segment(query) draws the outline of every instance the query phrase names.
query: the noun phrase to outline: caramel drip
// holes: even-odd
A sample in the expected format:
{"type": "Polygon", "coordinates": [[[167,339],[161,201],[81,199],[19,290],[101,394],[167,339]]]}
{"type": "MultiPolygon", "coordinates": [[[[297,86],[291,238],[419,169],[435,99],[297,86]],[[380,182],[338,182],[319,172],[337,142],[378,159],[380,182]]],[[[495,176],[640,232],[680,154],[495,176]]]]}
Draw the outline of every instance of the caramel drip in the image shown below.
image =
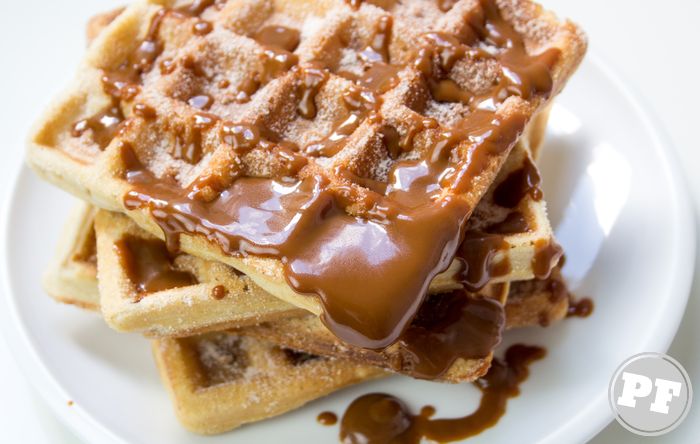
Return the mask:
{"type": "Polygon", "coordinates": [[[183,160],[191,164],[196,164],[201,160],[204,149],[204,136],[205,132],[215,125],[219,118],[215,115],[203,112],[197,112],[192,116],[190,125],[179,131],[176,131],[176,143],[171,147],[173,157],[183,160]]]}
{"type": "Polygon", "coordinates": [[[459,0],[437,0],[438,7],[441,11],[446,12],[450,10],[457,2],[459,0]]]}
{"type": "Polygon", "coordinates": [[[336,414],[332,412],[329,411],[325,411],[318,414],[317,418],[317,422],[325,426],[331,426],[336,424],[338,419],[336,414]]]}
{"type": "Polygon", "coordinates": [[[297,112],[303,117],[307,119],[314,119],[317,113],[317,108],[315,102],[315,98],[322,86],[328,78],[328,74],[326,70],[312,67],[301,68],[301,79],[299,87],[301,98],[297,106],[297,112]]]}
{"type": "Polygon", "coordinates": [[[180,7],[174,9],[175,12],[182,15],[190,17],[199,17],[206,9],[215,4],[215,0],[193,0],[193,1],[180,7]]]}
{"type": "Polygon", "coordinates": [[[173,258],[168,252],[164,243],[156,239],[145,239],[131,235],[127,235],[115,242],[114,247],[121,266],[129,279],[135,287],[138,294],[137,301],[147,294],[174,288],[192,285],[197,283],[196,279],[190,272],[178,270],[174,267],[173,258]]]}
{"type": "Polygon", "coordinates": [[[300,42],[300,33],[298,30],[278,25],[266,26],[257,31],[253,38],[262,44],[271,47],[275,47],[290,52],[294,52],[300,42]]]}
{"type": "Polygon", "coordinates": [[[567,313],[567,317],[578,317],[585,318],[591,315],[593,311],[594,307],[593,301],[589,298],[582,298],[584,299],[576,300],[570,299],[567,313]]]}
{"type": "Polygon", "coordinates": [[[538,201],[542,199],[542,192],[539,186],[541,181],[539,172],[530,159],[526,158],[521,168],[509,174],[497,187],[494,192],[493,197],[494,203],[505,208],[515,208],[525,196],[529,194],[533,200],[538,201]]]}
{"type": "Polygon", "coordinates": [[[133,107],[133,113],[140,117],[148,120],[153,119],[157,117],[157,113],[155,109],[149,105],[142,103],[136,103],[133,107]]]}
{"type": "Polygon", "coordinates": [[[221,285],[216,285],[216,286],[212,288],[211,295],[213,299],[220,300],[224,299],[228,294],[228,291],[225,286],[221,285]]]}
{"type": "Polygon", "coordinates": [[[239,85],[236,92],[235,101],[239,103],[245,103],[251,100],[252,96],[262,87],[283,73],[288,71],[298,63],[298,57],[293,52],[300,42],[300,34],[298,30],[279,26],[268,26],[260,29],[252,37],[263,46],[263,69],[252,77],[245,78],[239,85]]]}
{"type": "Polygon", "coordinates": [[[114,137],[124,119],[121,109],[118,103],[113,103],[94,115],[88,118],[80,120],[73,124],[71,131],[72,137],[79,137],[89,129],[91,132],[91,136],[100,149],[104,150],[114,137]]]}
{"type": "Polygon", "coordinates": [[[253,78],[245,78],[237,88],[235,100],[239,103],[245,103],[249,101],[255,92],[260,88],[261,84],[257,79],[253,78]]]}
{"type": "Polygon", "coordinates": [[[389,51],[389,45],[391,41],[391,36],[393,21],[391,16],[382,16],[379,21],[377,27],[369,45],[359,54],[360,58],[366,63],[372,64],[377,63],[383,63],[387,64],[390,62],[389,51]]]}
{"type": "MultiPolygon", "coordinates": [[[[229,171],[214,178],[196,194],[194,188],[184,189],[173,179],[157,178],[139,163],[135,153],[123,144],[125,175],[132,188],[123,198],[128,210],[146,209],[163,231],[171,249],[178,248],[180,234],[198,235],[218,245],[226,255],[252,254],[280,259],[287,282],[298,293],[317,296],[322,308],[321,321],[343,341],[364,348],[381,349],[399,341],[420,308],[433,277],[448,268],[461,243],[464,227],[473,209],[459,194],[468,193],[474,180],[493,165],[494,157],[509,153],[523,130],[528,116],[515,112],[504,115],[478,108],[451,128],[439,132],[435,143],[410,160],[397,160],[388,172],[387,181],[364,188],[332,176],[344,173],[303,167],[293,149],[276,140],[268,143],[265,129],[246,123],[231,123],[227,135],[237,155],[260,145],[280,157],[289,156],[289,178],[243,177],[240,164],[233,162],[229,171]],[[362,281],[362,291],[356,290],[362,281]]],[[[460,35],[453,55],[430,39],[416,61],[426,79],[441,79],[466,46],[460,42],[475,43],[477,38],[499,46],[495,54],[482,54],[500,60],[520,53],[535,68],[517,71],[523,76],[515,83],[512,75],[506,94],[549,93],[538,88],[545,83],[528,76],[548,76],[547,65],[532,60],[525,53],[522,41],[501,17],[491,1],[484,1],[485,17],[473,39],[460,35]],[[428,69],[438,57],[440,67],[428,69]]],[[[348,111],[329,137],[304,148],[309,155],[333,156],[349,141],[349,135],[364,122],[382,128],[381,98],[376,91],[358,84],[348,89],[343,99],[348,111]]],[[[294,53],[267,46],[265,52],[269,64],[259,78],[261,85],[297,63],[294,53]]],[[[369,57],[371,68],[388,61],[388,36],[376,39],[370,46],[384,61],[369,57]]],[[[488,253],[465,273],[481,268],[493,275],[502,264],[488,264],[488,253]]],[[[451,357],[432,367],[420,367],[426,377],[445,371],[451,357]]],[[[180,156],[195,163],[201,156],[200,151],[186,149],[180,156]]],[[[201,133],[191,132],[194,138],[210,127],[201,122],[201,133]]],[[[382,136],[388,140],[393,137],[389,129],[382,136]]],[[[483,279],[468,279],[479,286],[483,279]]],[[[465,331],[462,326],[454,325],[454,331],[465,331]]],[[[389,20],[381,33],[391,28],[389,20]]],[[[308,115],[313,114],[308,100],[308,115]]]]}
{"type": "Polygon", "coordinates": [[[531,229],[527,220],[521,211],[511,211],[503,221],[490,225],[483,230],[487,233],[505,235],[529,232],[531,229]]]}
{"type": "Polygon", "coordinates": [[[412,323],[404,333],[398,343],[403,355],[407,357],[401,363],[402,370],[407,370],[415,377],[429,379],[440,377],[459,359],[472,359],[485,358],[501,341],[501,335],[505,322],[505,317],[502,305],[497,301],[489,298],[469,296],[466,292],[460,290],[448,294],[431,296],[424,303],[412,323]]]}
{"type": "MultiPolygon", "coordinates": [[[[141,76],[150,70],[164,48],[158,37],[161,23],[168,14],[174,14],[181,17],[198,17],[209,7],[214,4],[214,0],[197,0],[176,9],[162,8],[154,14],[145,37],[141,42],[138,48],[120,65],[114,70],[103,70],[102,81],[104,91],[114,98],[124,100],[132,100],[140,91],[141,76]]],[[[203,35],[211,31],[211,24],[198,19],[193,25],[193,33],[203,35]]],[[[160,66],[162,72],[167,73],[172,67],[163,61],[160,66]]]]}
{"type": "Polygon", "coordinates": [[[487,374],[474,383],[481,392],[481,398],[478,408],[472,413],[464,417],[445,419],[432,419],[436,409],[431,406],[424,406],[419,415],[414,415],[403,401],[391,395],[379,393],[368,394],[358,398],[351,403],[342,417],[340,427],[340,441],[345,443],[382,444],[386,443],[405,444],[417,444],[425,440],[442,443],[461,440],[476,435],[489,428],[494,426],[505,413],[508,399],[520,395],[519,385],[529,376],[529,363],[544,357],[546,351],[540,347],[517,344],[508,348],[504,360],[494,359],[487,374]]]}
{"type": "Polygon", "coordinates": [[[204,20],[197,20],[192,26],[192,32],[196,35],[203,36],[211,32],[213,29],[212,23],[204,20]]]}
{"type": "Polygon", "coordinates": [[[345,3],[355,10],[358,10],[363,2],[363,0],[344,0],[345,3]]]}
{"type": "Polygon", "coordinates": [[[536,278],[541,279],[547,279],[549,276],[554,266],[557,265],[563,253],[562,248],[553,241],[546,239],[540,239],[535,242],[535,253],[532,260],[533,273],[536,278]]]}
{"type": "MultiPolygon", "coordinates": [[[[439,101],[448,102],[461,102],[473,109],[487,109],[494,110],[497,105],[513,94],[529,100],[535,93],[547,97],[554,87],[550,71],[559,57],[559,49],[553,48],[538,55],[528,55],[521,36],[502,18],[494,1],[490,0],[479,0],[479,7],[472,10],[466,21],[469,26],[459,36],[435,32],[426,34],[427,45],[419,50],[414,66],[424,74],[434,98],[439,101]],[[497,85],[486,93],[472,94],[461,89],[448,75],[456,63],[465,57],[477,60],[495,59],[501,68],[497,85]],[[473,45],[480,41],[491,47],[473,45]],[[432,62],[437,59],[437,66],[432,62]]],[[[440,2],[440,7],[452,7],[452,2],[440,2]]]]}
{"type": "Polygon", "coordinates": [[[346,108],[347,114],[336,123],[332,132],[329,136],[320,141],[312,143],[305,148],[305,152],[310,155],[316,157],[331,157],[341,151],[348,139],[368,116],[376,111],[380,105],[380,98],[371,92],[358,87],[354,87],[347,90],[343,95],[343,100],[346,108]]]}
{"type": "Polygon", "coordinates": [[[494,263],[495,255],[499,252],[507,252],[510,246],[501,235],[491,234],[475,231],[467,231],[457,253],[457,257],[460,261],[462,265],[462,269],[459,275],[460,282],[468,289],[472,291],[477,291],[482,288],[494,277],[506,275],[511,270],[509,258],[506,257],[498,263],[494,263]]]}
{"type": "Polygon", "coordinates": [[[140,91],[141,75],[149,71],[157,58],[163,50],[163,45],[158,38],[159,29],[164,17],[168,14],[169,10],[164,8],[155,13],[152,19],[145,37],[141,42],[138,48],[132,53],[128,59],[118,66],[116,70],[107,70],[103,71],[102,80],[103,88],[106,93],[118,100],[132,100],[140,91]]]}

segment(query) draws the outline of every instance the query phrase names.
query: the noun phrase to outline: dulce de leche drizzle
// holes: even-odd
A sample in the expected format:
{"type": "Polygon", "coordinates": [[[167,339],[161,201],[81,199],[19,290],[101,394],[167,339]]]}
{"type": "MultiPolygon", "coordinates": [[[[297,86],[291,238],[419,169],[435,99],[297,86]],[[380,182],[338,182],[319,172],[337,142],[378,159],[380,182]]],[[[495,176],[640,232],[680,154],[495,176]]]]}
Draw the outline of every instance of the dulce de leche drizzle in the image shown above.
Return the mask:
{"type": "MultiPolygon", "coordinates": [[[[528,116],[519,111],[499,114],[483,104],[498,104],[511,94],[527,98],[535,94],[549,95],[552,85],[549,67],[556,56],[529,56],[519,35],[501,17],[492,0],[482,0],[480,12],[470,19],[473,30],[459,36],[427,36],[413,64],[429,83],[446,79],[452,65],[463,55],[495,58],[504,65],[503,76],[490,95],[486,93],[468,99],[474,111],[450,128],[439,133],[434,144],[423,151],[421,157],[394,162],[386,180],[361,188],[341,178],[351,173],[340,168],[328,171],[294,160],[293,152],[283,149],[285,141],[265,142],[268,129],[248,123],[221,122],[216,117],[200,112],[202,129],[219,128],[223,144],[230,144],[234,153],[259,147],[290,156],[292,167],[284,177],[244,177],[238,167],[220,177],[207,178],[205,187],[200,182],[185,190],[172,179],[154,177],[124,141],[122,149],[126,178],[133,188],[123,197],[126,209],[147,209],[163,231],[171,248],[177,248],[180,234],[197,234],[218,245],[225,254],[266,256],[281,260],[286,280],[296,292],[318,297],[323,309],[321,317],[326,326],[343,341],[365,348],[382,349],[398,341],[422,304],[432,279],[450,265],[462,242],[464,226],[474,207],[461,196],[488,167],[493,157],[507,154],[523,131],[528,116]],[[492,46],[489,51],[471,46],[481,40],[492,46]],[[239,124],[241,132],[224,131],[224,125],[232,130],[239,124]]],[[[382,121],[378,92],[359,82],[344,96],[354,128],[364,120],[380,125],[382,121]]],[[[371,66],[388,66],[391,20],[380,23],[376,37],[363,54],[371,66]]],[[[337,138],[318,142],[318,155],[332,155],[350,132],[336,128],[337,138]]],[[[312,91],[324,77],[303,66],[310,79],[301,87],[312,91]]],[[[156,61],[133,55],[127,65],[140,67],[134,73],[156,61]]],[[[315,117],[310,99],[298,111],[305,118],[315,117]]],[[[157,46],[156,33],[149,32],[146,41],[157,46]]],[[[446,370],[435,367],[424,371],[426,376],[446,370]]],[[[186,160],[197,163],[201,156],[196,155],[186,160]]],[[[469,329],[455,326],[454,331],[464,332],[469,329]]],[[[276,54],[289,53],[275,48],[276,54]]],[[[427,128],[431,122],[421,122],[427,128]]]]}
{"type": "Polygon", "coordinates": [[[545,349],[538,347],[518,344],[509,347],[503,361],[494,359],[487,374],[473,383],[480,389],[482,396],[478,408],[472,413],[461,418],[433,419],[435,409],[431,406],[423,407],[419,415],[414,415],[403,401],[391,395],[378,393],[364,395],[352,402],[342,417],[340,425],[340,441],[347,444],[417,444],[424,440],[443,443],[465,439],[495,425],[505,412],[508,399],[519,395],[519,386],[527,377],[529,373],[528,364],[545,356],[545,349]]]}
{"type": "Polygon", "coordinates": [[[139,296],[137,300],[147,294],[174,288],[196,284],[197,280],[191,273],[174,268],[173,259],[162,241],[157,239],[147,239],[130,235],[126,235],[113,244],[121,265],[129,279],[135,287],[139,296]]]}
{"type": "Polygon", "coordinates": [[[539,187],[541,179],[537,169],[529,158],[525,158],[522,167],[511,173],[496,188],[493,195],[494,203],[505,208],[514,208],[528,193],[534,201],[538,201],[542,199],[542,192],[539,187]]]}
{"type": "Polygon", "coordinates": [[[503,306],[497,301],[489,298],[468,296],[462,289],[448,294],[434,295],[426,299],[412,323],[403,334],[398,343],[404,357],[401,365],[414,376],[419,378],[434,379],[443,375],[458,358],[470,359],[487,357],[490,353],[501,341],[501,335],[505,322],[503,306]]]}

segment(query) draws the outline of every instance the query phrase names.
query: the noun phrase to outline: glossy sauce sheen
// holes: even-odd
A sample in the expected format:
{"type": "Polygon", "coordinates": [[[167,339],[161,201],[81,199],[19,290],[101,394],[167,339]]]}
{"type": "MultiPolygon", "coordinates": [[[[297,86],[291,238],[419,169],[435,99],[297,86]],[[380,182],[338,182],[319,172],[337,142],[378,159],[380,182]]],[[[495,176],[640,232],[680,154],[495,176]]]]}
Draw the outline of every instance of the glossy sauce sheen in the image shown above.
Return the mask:
{"type": "Polygon", "coordinates": [[[503,361],[494,359],[487,374],[474,383],[482,393],[481,400],[477,409],[469,415],[460,418],[432,419],[435,409],[431,406],[422,407],[420,415],[414,415],[403,401],[391,395],[378,393],[365,395],[352,402],[341,419],[340,430],[340,441],[347,444],[417,444],[424,440],[435,442],[448,442],[460,440],[473,436],[495,425],[505,412],[508,399],[519,395],[519,386],[527,377],[529,373],[528,365],[533,361],[540,359],[545,356],[545,350],[538,347],[517,344],[509,348],[503,361]]]}
{"type": "Polygon", "coordinates": [[[317,422],[318,422],[323,425],[327,426],[331,426],[336,424],[338,419],[336,414],[332,412],[326,411],[325,412],[321,412],[317,417],[317,422]]]}
{"type": "Polygon", "coordinates": [[[594,305],[593,301],[589,298],[584,298],[577,300],[570,298],[569,305],[567,313],[567,317],[578,317],[585,318],[591,315],[594,309],[594,305]]]}
{"type": "MultiPolygon", "coordinates": [[[[342,340],[361,347],[381,349],[399,341],[425,298],[430,282],[452,262],[462,240],[464,227],[473,209],[458,195],[470,191],[473,179],[481,174],[494,156],[507,154],[523,130],[528,117],[517,113],[504,117],[489,110],[489,104],[499,103],[511,94],[528,98],[535,94],[547,95],[553,87],[549,69],[557,54],[527,55],[521,38],[502,18],[491,0],[481,1],[481,13],[469,20],[474,29],[462,36],[427,35],[412,64],[432,85],[444,79],[456,60],[465,55],[494,58],[503,64],[505,71],[492,93],[460,98],[475,110],[453,127],[440,133],[423,158],[396,162],[389,173],[387,183],[374,183],[363,191],[330,180],[326,171],[307,172],[304,159],[285,146],[283,141],[265,141],[266,130],[246,124],[220,123],[216,117],[202,112],[193,126],[196,140],[183,143],[181,158],[195,165],[201,158],[201,150],[191,150],[205,130],[248,125],[248,131],[223,133],[234,143],[234,150],[249,150],[258,145],[274,151],[288,163],[287,176],[268,178],[243,177],[234,165],[225,175],[205,178],[184,191],[175,181],[155,177],[141,165],[129,146],[123,142],[125,177],[133,187],[123,198],[126,209],[148,209],[165,234],[170,248],[177,248],[180,234],[198,234],[219,245],[227,255],[253,254],[281,259],[288,284],[297,292],[318,297],[323,309],[322,320],[331,331],[342,340]],[[480,40],[501,49],[490,52],[470,46],[480,40]],[[456,156],[456,150],[468,150],[470,156],[456,156]],[[353,215],[346,211],[352,203],[353,215]]],[[[327,140],[319,142],[318,156],[332,155],[344,145],[346,136],[364,120],[381,125],[381,93],[398,71],[391,69],[388,43],[391,36],[391,19],[381,21],[370,44],[362,53],[370,72],[374,69],[384,74],[359,81],[345,95],[348,114],[327,140]]],[[[114,73],[105,73],[105,90],[122,101],[137,93],[139,76],[152,66],[161,49],[157,36],[158,23],[170,11],[165,9],[155,17],[143,45],[114,73]],[[120,84],[109,79],[129,80],[120,84]]],[[[266,42],[269,65],[258,80],[263,85],[298,62],[288,50],[294,40],[275,29],[257,37],[266,42]],[[271,47],[269,33],[275,37],[271,47]]],[[[310,67],[302,67],[311,80],[300,83],[302,104],[299,111],[303,118],[314,118],[313,99],[319,80],[310,67]],[[304,100],[304,91],[311,91],[304,100]]],[[[411,149],[413,136],[397,141],[396,149],[411,149]]],[[[415,123],[416,128],[435,127],[428,119],[415,123]]],[[[192,15],[192,8],[178,8],[178,14],[192,15]]],[[[331,174],[350,174],[338,169],[331,174]]],[[[434,375],[445,370],[434,367],[434,375]]],[[[471,269],[484,268],[481,263],[471,269]]],[[[497,343],[496,337],[486,342],[497,343]]]]}
{"type": "Polygon", "coordinates": [[[503,221],[496,223],[485,228],[484,231],[488,233],[505,235],[510,234],[523,233],[531,230],[531,228],[523,213],[519,211],[511,211],[503,221]]]}
{"type": "Polygon", "coordinates": [[[139,295],[138,299],[147,294],[174,288],[192,285],[197,283],[196,278],[189,272],[178,270],[174,267],[173,259],[162,241],[155,239],[145,239],[134,236],[128,235],[115,242],[114,247],[121,265],[129,279],[135,287],[139,295]]]}
{"type": "Polygon", "coordinates": [[[529,158],[526,158],[522,167],[508,175],[505,180],[498,185],[494,192],[494,203],[505,208],[515,208],[528,193],[534,201],[538,201],[542,199],[542,192],[539,187],[540,183],[540,176],[538,171],[529,158]]]}

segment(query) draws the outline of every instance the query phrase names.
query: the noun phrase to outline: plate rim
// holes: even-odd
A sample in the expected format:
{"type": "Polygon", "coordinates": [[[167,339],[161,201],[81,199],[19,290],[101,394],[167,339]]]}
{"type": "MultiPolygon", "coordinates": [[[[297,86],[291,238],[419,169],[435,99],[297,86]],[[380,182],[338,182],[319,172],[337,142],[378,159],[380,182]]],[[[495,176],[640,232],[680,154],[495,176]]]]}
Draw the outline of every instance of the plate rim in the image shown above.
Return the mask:
{"type": "MultiPolygon", "coordinates": [[[[70,398],[62,385],[48,369],[27,332],[19,314],[14,295],[14,279],[11,275],[9,267],[11,256],[8,241],[11,229],[12,210],[16,206],[18,186],[32,173],[24,161],[14,172],[6,192],[3,204],[3,215],[0,221],[0,274],[4,304],[7,310],[0,310],[0,329],[15,362],[30,384],[57,417],[79,438],[88,442],[127,443],[121,437],[93,417],[88,411],[76,403],[69,409],[64,405],[70,398]]],[[[644,125],[645,132],[649,135],[652,148],[660,154],[663,168],[671,179],[669,183],[673,191],[669,199],[680,222],[674,229],[674,243],[685,242],[686,246],[679,248],[674,260],[679,264],[672,276],[669,294],[680,293],[683,297],[666,310],[672,319],[666,321],[666,336],[651,335],[645,347],[650,351],[666,352],[677,334],[690,294],[696,255],[696,230],[687,180],[680,166],[677,150],[663,125],[647,102],[643,95],[616,73],[611,64],[590,49],[583,63],[590,64],[601,72],[617,89],[633,110],[635,115],[644,125]]],[[[582,442],[591,439],[613,420],[613,416],[607,407],[607,387],[581,411],[540,440],[540,444],[564,442],[574,434],[584,419],[590,424],[584,433],[577,434],[582,442]]]]}

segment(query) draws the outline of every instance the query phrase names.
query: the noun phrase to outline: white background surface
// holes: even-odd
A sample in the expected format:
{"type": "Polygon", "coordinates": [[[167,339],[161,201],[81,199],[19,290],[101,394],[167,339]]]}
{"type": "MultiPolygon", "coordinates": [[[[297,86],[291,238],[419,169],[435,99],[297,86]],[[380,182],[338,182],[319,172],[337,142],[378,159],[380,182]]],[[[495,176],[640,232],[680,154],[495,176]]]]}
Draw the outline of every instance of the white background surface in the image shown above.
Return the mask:
{"type": "MultiPolygon", "coordinates": [[[[546,6],[580,23],[589,35],[591,50],[603,57],[630,86],[638,91],[667,129],[685,169],[696,209],[700,206],[700,145],[695,136],[698,128],[700,94],[696,77],[700,71],[698,57],[700,2],[675,0],[661,2],[648,0],[542,0],[546,6]]],[[[0,165],[0,196],[6,197],[9,183],[23,158],[23,140],[29,126],[43,106],[57,91],[64,87],[73,74],[84,45],[84,23],[93,14],[119,4],[126,0],[2,1],[0,5],[0,114],[0,133],[3,143],[0,165]]],[[[53,417],[16,368],[4,342],[0,339],[0,442],[72,443],[77,441],[53,417]]],[[[693,379],[697,394],[700,390],[700,308],[700,263],[696,268],[696,280],[685,320],[670,353],[684,365],[693,379]]],[[[700,400],[696,395],[696,404],[683,425],[676,431],[657,441],[677,443],[689,442],[690,436],[700,437],[700,400]]],[[[598,443],[635,441],[635,437],[613,424],[597,439],[598,443]]],[[[591,104],[605,110],[605,103],[591,104]]],[[[62,223],[47,217],[47,223],[62,223]]]]}

